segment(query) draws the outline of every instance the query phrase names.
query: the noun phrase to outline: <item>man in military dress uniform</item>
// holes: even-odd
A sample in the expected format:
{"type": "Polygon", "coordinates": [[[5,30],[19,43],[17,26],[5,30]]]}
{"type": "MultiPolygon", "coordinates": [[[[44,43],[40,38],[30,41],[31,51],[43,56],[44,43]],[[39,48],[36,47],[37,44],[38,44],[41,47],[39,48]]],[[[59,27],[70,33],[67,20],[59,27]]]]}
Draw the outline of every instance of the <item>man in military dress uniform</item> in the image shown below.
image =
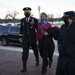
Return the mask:
{"type": "Polygon", "coordinates": [[[20,39],[18,39],[22,42],[23,50],[22,55],[23,69],[22,68],[21,72],[25,72],[27,69],[27,61],[29,53],[29,46],[30,48],[30,45],[33,50],[36,60],[36,66],[40,65],[39,64],[39,59],[38,52],[36,44],[36,32],[38,21],[37,19],[30,16],[31,7],[30,9],[30,7],[27,7],[23,8],[24,13],[25,17],[26,18],[21,19],[21,23],[20,32],[20,39]]]}

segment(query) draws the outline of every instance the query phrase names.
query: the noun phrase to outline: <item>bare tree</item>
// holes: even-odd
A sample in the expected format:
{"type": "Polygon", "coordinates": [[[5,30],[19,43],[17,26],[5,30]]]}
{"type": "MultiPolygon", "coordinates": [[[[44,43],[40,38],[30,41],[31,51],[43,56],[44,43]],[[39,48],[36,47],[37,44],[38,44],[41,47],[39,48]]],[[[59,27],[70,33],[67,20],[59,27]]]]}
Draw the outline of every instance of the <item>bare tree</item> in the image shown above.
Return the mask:
{"type": "Polygon", "coordinates": [[[16,17],[19,13],[16,11],[9,12],[9,10],[5,17],[5,19],[12,19],[14,22],[15,24],[15,21],[16,17]]]}
{"type": "Polygon", "coordinates": [[[59,18],[61,17],[60,14],[57,14],[57,22],[58,20],[60,24],[61,19],[59,18]]]}
{"type": "Polygon", "coordinates": [[[12,16],[11,12],[8,11],[8,12],[5,17],[5,19],[13,19],[12,16]]]}
{"type": "Polygon", "coordinates": [[[53,23],[54,15],[52,14],[48,14],[48,20],[52,22],[53,25],[53,23]]]}

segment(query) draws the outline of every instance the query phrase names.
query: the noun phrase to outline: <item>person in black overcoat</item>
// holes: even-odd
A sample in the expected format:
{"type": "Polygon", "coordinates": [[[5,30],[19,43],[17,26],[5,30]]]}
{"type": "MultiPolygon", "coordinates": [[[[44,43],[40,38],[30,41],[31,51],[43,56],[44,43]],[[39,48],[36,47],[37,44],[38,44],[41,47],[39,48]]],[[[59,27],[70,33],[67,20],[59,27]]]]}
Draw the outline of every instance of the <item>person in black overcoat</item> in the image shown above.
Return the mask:
{"type": "Polygon", "coordinates": [[[23,69],[22,68],[21,72],[25,72],[27,69],[27,61],[29,53],[29,48],[31,47],[33,50],[36,60],[36,66],[40,65],[39,64],[39,57],[37,48],[36,43],[36,30],[37,32],[36,28],[37,30],[38,20],[35,18],[30,16],[31,7],[30,9],[30,7],[27,7],[23,8],[24,13],[25,17],[26,18],[22,18],[21,21],[20,34],[20,39],[18,39],[22,42],[23,50],[22,55],[23,69]]]}
{"type": "Polygon", "coordinates": [[[42,74],[45,74],[47,70],[48,64],[50,69],[53,62],[53,55],[55,47],[55,45],[53,40],[54,38],[57,42],[59,36],[60,28],[56,26],[55,26],[51,28],[50,28],[44,32],[47,32],[43,34],[46,36],[44,36],[43,47],[43,59],[42,70],[42,74]],[[47,36],[47,34],[48,34],[48,35],[47,36]]]}
{"type": "Polygon", "coordinates": [[[67,11],[66,13],[65,11],[63,18],[62,16],[62,21],[63,19],[64,23],[61,27],[58,40],[58,47],[59,55],[56,69],[56,75],[75,75],[75,25],[74,18],[75,14],[74,11],[67,11]]]}

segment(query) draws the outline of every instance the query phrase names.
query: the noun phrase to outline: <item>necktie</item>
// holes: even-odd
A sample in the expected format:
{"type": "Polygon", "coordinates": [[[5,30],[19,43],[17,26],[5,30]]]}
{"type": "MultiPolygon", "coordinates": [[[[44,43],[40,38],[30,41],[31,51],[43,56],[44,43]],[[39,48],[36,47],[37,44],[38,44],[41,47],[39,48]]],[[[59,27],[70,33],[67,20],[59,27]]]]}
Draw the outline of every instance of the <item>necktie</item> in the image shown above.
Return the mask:
{"type": "Polygon", "coordinates": [[[26,22],[29,22],[28,19],[29,18],[26,18],[26,22]]]}

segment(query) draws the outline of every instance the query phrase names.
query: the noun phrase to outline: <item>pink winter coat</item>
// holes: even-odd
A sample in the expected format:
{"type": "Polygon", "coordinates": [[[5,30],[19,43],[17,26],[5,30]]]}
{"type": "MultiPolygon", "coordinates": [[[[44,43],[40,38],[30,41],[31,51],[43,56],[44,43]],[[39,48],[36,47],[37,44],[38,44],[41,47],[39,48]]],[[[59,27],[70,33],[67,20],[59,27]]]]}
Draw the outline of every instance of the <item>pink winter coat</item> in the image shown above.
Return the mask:
{"type": "MultiPolygon", "coordinates": [[[[42,26],[40,24],[39,22],[36,35],[36,41],[43,39],[42,34],[42,26]]],[[[48,28],[52,28],[52,25],[51,24],[47,22],[44,28],[44,31],[50,29],[48,28]]]]}

